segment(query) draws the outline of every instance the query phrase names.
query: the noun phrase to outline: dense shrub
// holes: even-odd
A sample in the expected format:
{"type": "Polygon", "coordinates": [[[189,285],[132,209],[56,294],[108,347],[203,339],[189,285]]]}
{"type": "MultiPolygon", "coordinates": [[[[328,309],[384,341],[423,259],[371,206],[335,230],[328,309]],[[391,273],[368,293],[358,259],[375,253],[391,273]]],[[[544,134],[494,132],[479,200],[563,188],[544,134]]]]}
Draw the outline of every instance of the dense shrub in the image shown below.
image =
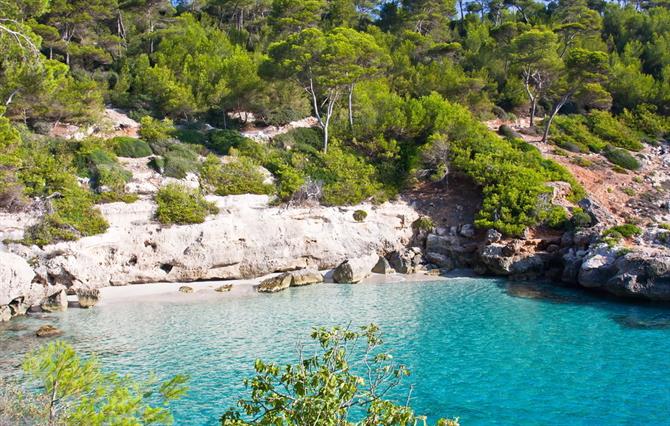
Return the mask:
{"type": "Polygon", "coordinates": [[[432,231],[435,227],[433,220],[429,217],[425,216],[422,216],[413,222],[413,228],[420,231],[432,231]]]}
{"type": "Polygon", "coordinates": [[[216,156],[210,155],[206,159],[202,166],[201,173],[201,177],[204,187],[221,196],[245,194],[270,194],[274,192],[274,186],[264,183],[265,177],[260,171],[257,163],[246,157],[239,157],[226,164],[222,164],[216,156]]]}
{"type": "Polygon", "coordinates": [[[316,128],[296,128],[279,135],[274,138],[274,143],[281,147],[298,150],[305,152],[311,152],[320,151],[323,144],[323,134],[321,130],[316,128]]]}
{"type": "Polygon", "coordinates": [[[603,151],[603,155],[612,163],[618,166],[628,170],[638,170],[641,166],[640,162],[634,157],[626,150],[621,148],[616,148],[609,146],[603,151]]]}
{"type": "Polygon", "coordinates": [[[576,228],[588,227],[591,225],[592,219],[590,215],[580,208],[575,208],[572,213],[571,224],[576,228]]]}
{"type": "Polygon", "coordinates": [[[375,168],[366,162],[363,158],[341,148],[334,142],[327,154],[322,154],[323,167],[313,168],[310,174],[314,177],[324,182],[322,201],[327,205],[349,205],[356,204],[379,193],[382,185],[377,181],[375,168]]]}
{"type": "Polygon", "coordinates": [[[618,234],[625,238],[630,238],[636,235],[640,235],[642,232],[641,228],[633,224],[624,224],[622,225],[614,226],[603,232],[603,236],[609,236],[613,235],[618,234]]]}
{"type": "Polygon", "coordinates": [[[204,132],[196,129],[182,128],[174,131],[172,133],[173,136],[183,143],[195,145],[200,145],[205,146],[208,140],[208,135],[204,132]]]}
{"type": "Polygon", "coordinates": [[[544,220],[545,224],[551,228],[558,229],[563,229],[568,222],[568,215],[566,210],[562,207],[557,206],[549,209],[544,220]]]}
{"type": "Polygon", "coordinates": [[[353,217],[356,222],[362,222],[367,218],[368,214],[365,210],[357,210],[353,212],[353,217]]]}
{"type": "Polygon", "coordinates": [[[567,150],[574,152],[599,152],[608,144],[597,136],[592,133],[584,116],[578,115],[570,115],[566,116],[560,115],[554,119],[554,131],[551,140],[557,145],[567,150]]]}
{"type": "Polygon", "coordinates": [[[304,185],[305,179],[301,172],[297,169],[285,164],[280,164],[274,172],[277,182],[277,194],[280,199],[287,202],[293,195],[297,191],[304,185]]]}
{"type": "Polygon", "coordinates": [[[218,209],[215,204],[207,201],[199,191],[177,184],[170,184],[161,188],[156,194],[155,199],[157,206],[156,217],[162,224],[184,224],[203,223],[207,215],[218,213],[218,209]]]}
{"type": "Polygon", "coordinates": [[[166,176],[182,179],[189,173],[197,173],[200,166],[198,155],[191,146],[177,142],[173,140],[167,140],[165,141],[152,143],[151,146],[155,153],[163,156],[153,158],[149,163],[152,168],[166,176]]]}
{"type": "Polygon", "coordinates": [[[593,111],[588,115],[588,120],[592,132],[596,135],[617,147],[635,151],[641,150],[643,146],[638,135],[621,121],[606,111],[593,111]]]}
{"type": "Polygon", "coordinates": [[[228,155],[231,148],[239,148],[242,144],[250,142],[254,143],[235,130],[224,129],[222,130],[215,130],[210,133],[208,139],[207,147],[214,152],[220,155],[228,155]]]}
{"type": "Polygon", "coordinates": [[[121,157],[138,158],[147,157],[153,154],[149,145],[144,141],[139,139],[128,137],[116,137],[110,141],[114,148],[115,154],[121,157]]]}
{"type": "Polygon", "coordinates": [[[143,116],[140,121],[141,126],[139,132],[141,138],[149,142],[154,142],[169,139],[175,131],[174,123],[168,118],[161,120],[157,120],[149,116],[143,116]]]}
{"type": "Polygon", "coordinates": [[[647,104],[640,104],[632,111],[625,109],[621,117],[628,127],[635,129],[640,132],[653,139],[662,138],[670,133],[670,118],[656,114],[657,109],[656,106],[647,104]]]}

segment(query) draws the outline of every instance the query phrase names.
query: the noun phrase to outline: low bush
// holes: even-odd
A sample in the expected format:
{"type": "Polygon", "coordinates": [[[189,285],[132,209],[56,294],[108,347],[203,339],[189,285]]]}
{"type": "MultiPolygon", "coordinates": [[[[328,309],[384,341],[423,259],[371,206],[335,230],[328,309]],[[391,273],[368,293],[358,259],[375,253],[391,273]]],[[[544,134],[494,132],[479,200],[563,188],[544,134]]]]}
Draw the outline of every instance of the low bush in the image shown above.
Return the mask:
{"type": "Polygon", "coordinates": [[[158,221],[164,224],[187,224],[200,223],[204,222],[207,215],[218,213],[218,209],[215,204],[207,201],[199,191],[177,184],[170,184],[159,189],[155,197],[155,201],[157,205],[156,217],[158,221]]]}
{"type": "Polygon", "coordinates": [[[544,223],[551,228],[556,229],[563,229],[569,221],[568,216],[566,209],[562,207],[557,206],[548,210],[544,219],[544,223]]]}
{"type": "Polygon", "coordinates": [[[197,173],[199,169],[200,165],[197,153],[188,145],[177,142],[173,140],[162,141],[164,142],[151,143],[152,148],[156,154],[161,155],[161,157],[155,157],[150,161],[149,165],[161,174],[179,179],[185,178],[188,173],[197,173]]]}
{"type": "Polygon", "coordinates": [[[220,155],[229,155],[231,148],[238,148],[243,144],[251,141],[235,130],[224,129],[222,130],[216,130],[211,132],[208,138],[207,147],[214,152],[220,155]]]}
{"type": "Polygon", "coordinates": [[[628,223],[626,224],[620,225],[612,227],[607,230],[603,232],[603,236],[609,236],[618,234],[625,238],[630,238],[634,236],[642,234],[642,229],[637,226],[633,224],[628,223]]]}
{"type": "Polygon", "coordinates": [[[323,143],[323,134],[321,130],[316,128],[295,128],[286,133],[276,136],[274,139],[275,144],[283,148],[288,148],[309,153],[317,152],[321,150],[323,143]]]}
{"type": "Polygon", "coordinates": [[[140,124],[141,126],[139,132],[141,138],[151,143],[167,139],[171,137],[175,131],[174,123],[168,118],[161,120],[157,120],[149,116],[145,116],[140,119],[140,124]]]}
{"type": "Polygon", "coordinates": [[[133,158],[141,158],[150,156],[152,153],[151,147],[144,140],[128,137],[115,137],[110,142],[114,147],[114,151],[117,156],[133,158]]]}
{"type": "Polygon", "coordinates": [[[173,136],[183,143],[195,145],[199,145],[203,146],[207,144],[208,138],[207,133],[196,129],[182,128],[184,129],[178,129],[172,132],[173,136]]]}
{"type": "Polygon", "coordinates": [[[353,217],[356,222],[362,222],[367,218],[368,214],[365,210],[357,210],[353,212],[353,217]]]}
{"type": "Polygon", "coordinates": [[[210,155],[206,159],[201,168],[201,178],[203,183],[203,187],[207,188],[214,193],[221,196],[245,194],[270,194],[274,192],[274,186],[264,183],[265,177],[261,172],[257,163],[246,157],[239,157],[232,161],[226,164],[222,164],[216,156],[210,155]]]}
{"type": "Polygon", "coordinates": [[[628,170],[638,170],[641,166],[640,162],[634,157],[626,150],[621,148],[616,148],[609,146],[603,151],[603,155],[612,163],[618,166],[628,170]]]}
{"type": "Polygon", "coordinates": [[[413,228],[420,231],[432,231],[435,227],[433,220],[429,217],[425,216],[422,216],[413,222],[413,228]]]}
{"type": "Polygon", "coordinates": [[[559,146],[570,146],[572,152],[599,152],[608,144],[591,132],[587,124],[585,117],[581,115],[558,115],[554,121],[554,131],[551,140],[559,146]]]}
{"type": "Polygon", "coordinates": [[[587,168],[592,166],[593,164],[591,161],[583,157],[579,156],[575,156],[570,160],[571,162],[572,163],[581,167],[587,168]]]}
{"type": "Polygon", "coordinates": [[[571,224],[576,228],[590,227],[592,221],[591,216],[580,208],[575,208],[572,212],[571,224]]]}
{"type": "Polygon", "coordinates": [[[657,107],[653,105],[645,104],[640,104],[633,111],[625,110],[621,117],[628,127],[635,129],[655,141],[656,139],[666,137],[670,132],[670,118],[666,116],[661,116],[656,113],[657,107]]]}
{"type": "Polygon", "coordinates": [[[290,200],[295,192],[299,190],[305,184],[305,178],[299,170],[286,164],[280,164],[274,172],[277,182],[277,194],[280,199],[284,201],[290,200]]]}
{"type": "Polygon", "coordinates": [[[643,147],[640,138],[636,133],[622,122],[608,112],[596,110],[589,113],[588,120],[591,130],[594,134],[615,146],[620,148],[624,148],[633,151],[640,151],[643,147]]]}

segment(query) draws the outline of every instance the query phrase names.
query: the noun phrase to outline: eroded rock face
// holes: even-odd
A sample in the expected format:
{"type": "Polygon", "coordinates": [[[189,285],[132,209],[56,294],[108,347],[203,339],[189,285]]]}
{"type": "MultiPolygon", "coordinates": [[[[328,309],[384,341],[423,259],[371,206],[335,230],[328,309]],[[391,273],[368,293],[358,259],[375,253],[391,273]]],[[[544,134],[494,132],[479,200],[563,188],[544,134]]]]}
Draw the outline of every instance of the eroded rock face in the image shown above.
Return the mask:
{"type": "Polygon", "coordinates": [[[381,274],[385,274],[385,275],[394,273],[395,271],[390,265],[387,259],[381,256],[380,256],[378,261],[376,265],[373,267],[372,272],[374,273],[381,274]]]}
{"type": "Polygon", "coordinates": [[[581,264],[578,274],[578,283],[583,286],[589,288],[596,288],[603,287],[609,279],[613,277],[617,271],[615,264],[617,257],[616,249],[610,248],[606,244],[602,244],[589,251],[581,264]]]}
{"type": "Polygon", "coordinates": [[[316,270],[304,269],[290,272],[291,277],[291,281],[290,286],[295,287],[310,285],[324,282],[324,277],[320,272],[316,270]]]}
{"type": "Polygon", "coordinates": [[[39,303],[44,295],[44,286],[32,282],[35,275],[33,270],[26,260],[15,254],[4,252],[0,252],[0,310],[0,321],[5,321],[14,316],[24,314],[29,306],[39,303]]]}
{"type": "Polygon", "coordinates": [[[139,201],[131,204],[113,203],[99,206],[111,226],[105,234],[47,246],[43,250],[12,246],[12,250],[20,251],[23,258],[34,257],[40,280],[51,285],[58,283],[69,287],[98,288],[107,286],[140,283],[252,278],[276,272],[303,269],[324,270],[334,268],[346,259],[366,256],[372,252],[388,253],[406,246],[414,235],[411,225],[419,215],[403,202],[384,204],[380,206],[353,206],[349,208],[316,207],[310,208],[278,208],[268,206],[268,196],[243,195],[223,197],[207,197],[218,204],[221,213],[201,224],[164,227],[152,220],[155,205],[149,201],[139,201]],[[352,211],[362,208],[369,213],[365,222],[351,226],[352,211]]]}
{"type": "Polygon", "coordinates": [[[263,293],[273,293],[281,291],[286,289],[290,287],[293,278],[291,274],[285,273],[264,280],[256,288],[258,292],[263,293]]]}
{"type": "Polygon", "coordinates": [[[374,254],[357,258],[348,259],[341,263],[335,270],[333,274],[333,280],[337,283],[348,283],[353,284],[359,282],[371,274],[373,268],[378,261],[378,255],[374,254]]]}

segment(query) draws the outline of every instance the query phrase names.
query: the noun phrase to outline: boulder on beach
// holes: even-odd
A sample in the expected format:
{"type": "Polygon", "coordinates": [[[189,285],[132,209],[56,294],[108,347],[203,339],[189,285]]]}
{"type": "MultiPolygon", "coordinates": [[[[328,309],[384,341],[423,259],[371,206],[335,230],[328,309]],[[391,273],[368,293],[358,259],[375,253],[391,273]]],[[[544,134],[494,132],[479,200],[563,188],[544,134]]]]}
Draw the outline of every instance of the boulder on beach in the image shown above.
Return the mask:
{"type": "Polygon", "coordinates": [[[323,276],[318,270],[305,269],[299,270],[290,272],[292,280],[290,285],[294,287],[310,285],[324,282],[323,276]]]}
{"type": "Polygon", "coordinates": [[[292,280],[292,275],[289,273],[284,273],[279,275],[266,279],[260,283],[257,287],[257,291],[261,293],[273,293],[281,291],[286,289],[290,287],[292,280]]]}
{"type": "Polygon", "coordinates": [[[387,260],[383,257],[380,256],[378,261],[376,265],[373,267],[372,271],[373,273],[382,274],[390,274],[395,273],[395,271],[391,266],[387,260]]]}
{"type": "Polygon", "coordinates": [[[341,263],[335,270],[333,274],[333,280],[337,283],[358,283],[372,273],[372,268],[377,264],[379,257],[376,253],[371,255],[352,259],[348,259],[341,263]]]}
{"type": "Polygon", "coordinates": [[[178,291],[182,293],[193,293],[193,288],[189,286],[181,286],[178,291]]]}

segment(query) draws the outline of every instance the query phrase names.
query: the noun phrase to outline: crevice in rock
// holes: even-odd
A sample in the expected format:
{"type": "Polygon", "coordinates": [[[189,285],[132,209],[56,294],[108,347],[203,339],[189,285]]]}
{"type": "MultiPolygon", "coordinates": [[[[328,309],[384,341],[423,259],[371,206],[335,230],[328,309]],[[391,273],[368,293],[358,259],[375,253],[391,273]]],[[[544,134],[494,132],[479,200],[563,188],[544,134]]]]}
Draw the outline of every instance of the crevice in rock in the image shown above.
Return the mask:
{"type": "Polygon", "coordinates": [[[174,265],[168,263],[164,263],[160,265],[160,269],[162,270],[167,274],[169,274],[172,270],[174,267],[174,265]]]}

